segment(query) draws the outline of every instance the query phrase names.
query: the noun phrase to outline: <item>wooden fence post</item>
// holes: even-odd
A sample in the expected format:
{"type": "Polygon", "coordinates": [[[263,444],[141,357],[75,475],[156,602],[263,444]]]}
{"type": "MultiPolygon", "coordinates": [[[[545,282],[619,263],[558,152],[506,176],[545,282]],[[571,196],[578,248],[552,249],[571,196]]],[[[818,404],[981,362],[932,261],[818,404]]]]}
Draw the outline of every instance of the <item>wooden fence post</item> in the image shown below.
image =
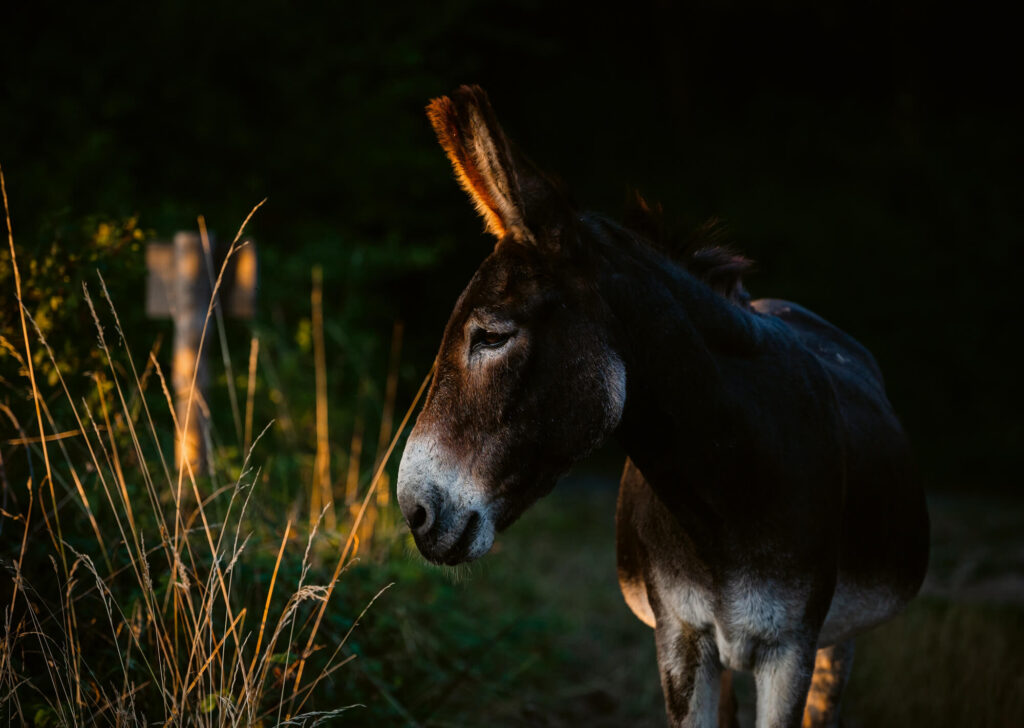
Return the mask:
{"type": "Polygon", "coordinates": [[[174,236],[174,304],[172,312],[174,332],[172,379],[179,430],[177,441],[177,463],[187,462],[197,474],[206,469],[207,404],[205,399],[209,384],[208,355],[198,356],[202,347],[203,329],[211,296],[211,290],[200,236],[193,232],[181,231],[174,236]],[[195,377],[194,391],[191,385],[195,377]]]}
{"type": "MultiPolygon", "coordinates": [[[[171,381],[174,392],[175,412],[179,429],[176,433],[176,465],[184,463],[198,474],[207,471],[209,455],[206,446],[209,428],[209,410],[207,396],[209,381],[208,353],[202,339],[204,324],[208,329],[223,323],[220,318],[206,322],[212,294],[211,280],[215,280],[218,272],[207,270],[209,257],[204,253],[201,236],[193,231],[181,231],[174,236],[173,243],[151,242],[146,251],[148,273],[146,311],[151,318],[172,318],[174,326],[174,336],[171,381]]],[[[231,316],[248,319],[254,316],[258,268],[255,247],[250,239],[237,249],[225,271],[219,298],[226,303],[226,312],[231,316]]]]}

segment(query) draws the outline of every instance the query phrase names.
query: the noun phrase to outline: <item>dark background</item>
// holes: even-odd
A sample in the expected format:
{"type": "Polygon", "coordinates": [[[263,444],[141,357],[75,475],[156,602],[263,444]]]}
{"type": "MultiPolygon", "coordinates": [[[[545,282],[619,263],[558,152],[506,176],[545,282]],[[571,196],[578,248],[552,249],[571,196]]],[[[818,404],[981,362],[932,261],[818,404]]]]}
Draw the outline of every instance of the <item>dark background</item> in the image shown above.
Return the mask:
{"type": "MultiPolygon", "coordinates": [[[[458,188],[422,112],[427,100],[469,81],[486,87],[508,132],[538,163],[562,177],[586,205],[616,216],[633,187],[660,202],[681,225],[722,217],[733,244],[759,261],[751,292],[797,300],[849,331],[877,354],[932,489],[1018,491],[1022,437],[1019,362],[1011,356],[1021,332],[1015,308],[1024,229],[1018,26],[973,4],[944,10],[931,3],[705,2],[684,6],[663,0],[638,0],[606,9],[523,0],[482,4],[469,2],[293,4],[257,0],[238,6],[202,3],[7,4],[0,17],[0,160],[6,176],[16,240],[27,258],[60,237],[60,230],[90,216],[138,216],[141,226],[165,238],[203,213],[222,238],[230,238],[256,201],[269,197],[249,228],[262,245],[261,325],[285,329],[308,309],[309,269],[318,262],[325,266],[326,316],[344,330],[338,341],[384,340],[395,317],[405,320],[407,333],[401,401],[407,401],[429,364],[451,304],[491,244],[458,188]]],[[[343,401],[352,377],[333,393],[343,401]]]]}

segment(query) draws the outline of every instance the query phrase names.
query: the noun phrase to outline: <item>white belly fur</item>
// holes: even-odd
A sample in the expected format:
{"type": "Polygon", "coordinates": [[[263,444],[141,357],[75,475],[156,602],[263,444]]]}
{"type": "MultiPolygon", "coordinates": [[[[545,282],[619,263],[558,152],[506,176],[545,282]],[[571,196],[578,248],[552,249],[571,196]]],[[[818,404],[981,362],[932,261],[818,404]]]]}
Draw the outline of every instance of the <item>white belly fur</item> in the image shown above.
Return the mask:
{"type": "MultiPolygon", "coordinates": [[[[694,584],[668,585],[660,591],[665,605],[678,620],[700,631],[714,634],[722,665],[731,669],[752,670],[756,647],[783,642],[787,634],[801,628],[803,601],[800,591],[775,582],[738,577],[727,586],[725,598],[716,603],[710,592],[694,584]]],[[[826,647],[845,640],[890,618],[904,605],[892,591],[883,587],[855,584],[847,580],[840,580],[819,636],[818,648],[826,647]]],[[[627,602],[639,619],[654,628],[655,622],[643,583],[621,584],[627,602]]]]}

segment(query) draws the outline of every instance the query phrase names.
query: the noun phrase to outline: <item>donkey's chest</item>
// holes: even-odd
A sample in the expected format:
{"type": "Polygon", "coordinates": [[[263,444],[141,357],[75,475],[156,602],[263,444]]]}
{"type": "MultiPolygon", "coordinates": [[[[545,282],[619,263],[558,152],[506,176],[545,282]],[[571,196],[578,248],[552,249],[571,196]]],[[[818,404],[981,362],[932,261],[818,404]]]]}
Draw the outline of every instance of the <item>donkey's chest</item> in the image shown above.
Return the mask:
{"type": "Polygon", "coordinates": [[[808,575],[793,569],[779,569],[784,560],[778,553],[761,548],[740,548],[732,531],[711,542],[702,540],[702,531],[688,529],[657,497],[639,470],[629,461],[622,480],[617,518],[617,547],[619,582],[628,605],[640,619],[653,628],[663,619],[676,621],[714,639],[721,663],[732,669],[751,670],[760,655],[802,632],[814,581],[808,575]],[[722,543],[732,544],[731,549],[723,549],[722,543]]]}
{"type": "Polygon", "coordinates": [[[773,581],[738,575],[722,589],[716,592],[686,580],[657,584],[658,599],[667,618],[675,618],[696,630],[713,636],[723,665],[731,669],[748,670],[752,668],[760,651],[778,644],[789,634],[800,628],[803,598],[791,590],[773,581]]]}

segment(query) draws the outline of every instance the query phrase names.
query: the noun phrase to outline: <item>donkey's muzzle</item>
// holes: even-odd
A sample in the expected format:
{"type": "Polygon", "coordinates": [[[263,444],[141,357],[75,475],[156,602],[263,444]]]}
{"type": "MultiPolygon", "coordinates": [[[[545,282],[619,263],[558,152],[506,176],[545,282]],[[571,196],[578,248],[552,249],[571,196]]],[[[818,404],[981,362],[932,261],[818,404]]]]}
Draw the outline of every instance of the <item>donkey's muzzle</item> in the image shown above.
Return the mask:
{"type": "Polygon", "coordinates": [[[404,492],[400,494],[399,505],[418,549],[424,557],[433,563],[451,565],[457,564],[480,556],[490,548],[493,537],[485,534],[487,527],[480,511],[472,509],[456,508],[446,500],[442,492],[435,487],[428,486],[416,490],[415,495],[404,492]]]}
{"type": "Polygon", "coordinates": [[[417,532],[426,526],[431,514],[421,505],[416,505],[412,515],[407,522],[412,531],[417,532]]]}
{"type": "Polygon", "coordinates": [[[432,498],[399,499],[402,512],[408,526],[414,537],[420,538],[429,535],[435,524],[438,504],[430,502],[438,499],[432,498]]]}
{"type": "Polygon", "coordinates": [[[398,474],[397,491],[399,507],[421,554],[432,563],[451,565],[479,558],[488,552],[493,544],[495,530],[493,518],[494,507],[481,488],[461,477],[452,460],[429,435],[425,436],[414,430],[403,456],[398,474]]]}

